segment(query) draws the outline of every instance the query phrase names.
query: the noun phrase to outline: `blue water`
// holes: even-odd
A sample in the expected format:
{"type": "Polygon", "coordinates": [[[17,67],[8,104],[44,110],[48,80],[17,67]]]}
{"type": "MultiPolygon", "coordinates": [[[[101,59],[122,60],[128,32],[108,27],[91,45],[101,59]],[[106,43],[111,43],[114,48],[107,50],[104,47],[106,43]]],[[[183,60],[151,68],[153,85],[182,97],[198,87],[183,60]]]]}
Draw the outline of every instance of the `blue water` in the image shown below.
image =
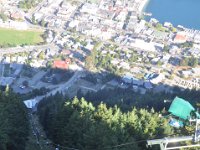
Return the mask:
{"type": "MultiPolygon", "coordinates": [[[[200,31],[200,0],[149,0],[149,2],[145,9],[143,10],[146,12],[151,12],[152,14],[151,18],[156,18],[161,23],[167,22],[171,22],[174,26],[181,25],[185,27],[191,28],[194,29],[199,29],[200,31]]],[[[149,20],[149,16],[144,19],[149,20]]]]}

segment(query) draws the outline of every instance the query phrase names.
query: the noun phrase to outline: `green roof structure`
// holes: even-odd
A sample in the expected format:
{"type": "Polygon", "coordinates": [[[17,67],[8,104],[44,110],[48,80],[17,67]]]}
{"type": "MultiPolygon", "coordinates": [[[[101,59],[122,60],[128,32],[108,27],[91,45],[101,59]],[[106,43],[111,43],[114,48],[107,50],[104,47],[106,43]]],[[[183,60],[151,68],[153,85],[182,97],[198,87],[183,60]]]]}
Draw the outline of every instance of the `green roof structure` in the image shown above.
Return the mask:
{"type": "Polygon", "coordinates": [[[194,107],[187,101],[181,98],[177,97],[173,100],[173,101],[168,111],[169,112],[175,116],[176,116],[180,118],[185,120],[189,119],[191,115],[191,111],[195,111],[194,107]]]}

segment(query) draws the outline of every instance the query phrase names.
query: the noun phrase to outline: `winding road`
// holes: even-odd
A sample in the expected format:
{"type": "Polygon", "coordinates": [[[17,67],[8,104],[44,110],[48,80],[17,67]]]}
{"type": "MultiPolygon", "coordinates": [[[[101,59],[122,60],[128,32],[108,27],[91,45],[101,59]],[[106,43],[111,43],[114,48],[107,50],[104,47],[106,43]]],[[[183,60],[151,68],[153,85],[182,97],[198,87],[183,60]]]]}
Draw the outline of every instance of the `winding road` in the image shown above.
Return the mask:
{"type": "Polygon", "coordinates": [[[47,93],[46,95],[38,96],[34,98],[38,104],[43,98],[48,97],[54,95],[59,92],[62,93],[63,93],[77,81],[80,77],[84,75],[85,71],[83,70],[79,71],[76,71],[72,77],[65,83],[59,85],[59,87],[47,93]]]}

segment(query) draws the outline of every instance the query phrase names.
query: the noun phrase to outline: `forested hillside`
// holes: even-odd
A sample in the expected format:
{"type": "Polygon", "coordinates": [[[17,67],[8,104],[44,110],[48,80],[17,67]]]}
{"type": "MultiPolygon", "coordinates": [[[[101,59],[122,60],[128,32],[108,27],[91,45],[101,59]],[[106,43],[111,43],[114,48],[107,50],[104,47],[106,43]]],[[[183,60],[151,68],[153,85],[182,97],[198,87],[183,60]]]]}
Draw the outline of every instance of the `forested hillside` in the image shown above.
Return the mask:
{"type": "Polygon", "coordinates": [[[0,90],[0,150],[24,150],[25,148],[25,144],[27,139],[28,133],[28,127],[29,127],[26,109],[24,104],[23,103],[17,96],[10,92],[1,92],[0,90]]]}
{"type": "Polygon", "coordinates": [[[164,118],[161,118],[152,108],[150,111],[143,109],[138,109],[134,108],[127,112],[123,112],[116,106],[108,108],[105,103],[100,103],[96,108],[93,104],[83,99],[79,99],[75,98],[71,101],[67,101],[63,102],[62,96],[56,95],[58,96],[48,98],[40,103],[38,110],[40,120],[49,136],[55,144],[59,144],[63,146],[84,150],[103,150],[107,149],[124,150],[140,150],[146,149],[146,143],[145,139],[154,138],[159,138],[164,136],[173,134],[174,132],[172,128],[168,125],[168,121],[164,118]]]}
{"type": "Polygon", "coordinates": [[[85,94],[80,90],[78,91],[77,96],[79,99],[83,97],[88,101],[92,102],[94,105],[98,105],[101,101],[105,102],[108,106],[112,106],[116,105],[120,107],[123,111],[125,111],[129,110],[134,106],[138,108],[154,108],[155,111],[161,111],[163,108],[168,109],[170,105],[170,102],[177,96],[178,96],[185,99],[191,103],[195,108],[197,108],[199,101],[200,93],[199,91],[194,89],[192,90],[186,89],[182,92],[180,88],[174,87],[173,89],[173,93],[161,92],[157,92],[147,91],[145,95],[138,93],[140,92],[134,92],[131,88],[129,89],[120,89],[122,88],[108,89],[110,90],[104,89],[97,92],[89,92],[85,94]],[[165,100],[169,101],[168,102],[167,104],[164,100],[165,100]]]}

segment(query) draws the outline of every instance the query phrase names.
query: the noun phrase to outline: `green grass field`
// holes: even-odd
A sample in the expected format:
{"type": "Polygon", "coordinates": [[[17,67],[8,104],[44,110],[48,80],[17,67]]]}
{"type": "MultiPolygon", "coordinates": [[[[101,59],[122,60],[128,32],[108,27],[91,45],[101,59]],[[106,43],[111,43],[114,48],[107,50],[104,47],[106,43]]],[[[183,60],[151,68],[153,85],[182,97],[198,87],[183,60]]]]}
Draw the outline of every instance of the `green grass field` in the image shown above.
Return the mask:
{"type": "Polygon", "coordinates": [[[11,47],[21,45],[33,45],[38,44],[42,42],[43,42],[43,38],[40,36],[44,33],[43,32],[37,31],[27,31],[23,30],[23,31],[11,29],[0,28],[0,47],[11,47]]]}

